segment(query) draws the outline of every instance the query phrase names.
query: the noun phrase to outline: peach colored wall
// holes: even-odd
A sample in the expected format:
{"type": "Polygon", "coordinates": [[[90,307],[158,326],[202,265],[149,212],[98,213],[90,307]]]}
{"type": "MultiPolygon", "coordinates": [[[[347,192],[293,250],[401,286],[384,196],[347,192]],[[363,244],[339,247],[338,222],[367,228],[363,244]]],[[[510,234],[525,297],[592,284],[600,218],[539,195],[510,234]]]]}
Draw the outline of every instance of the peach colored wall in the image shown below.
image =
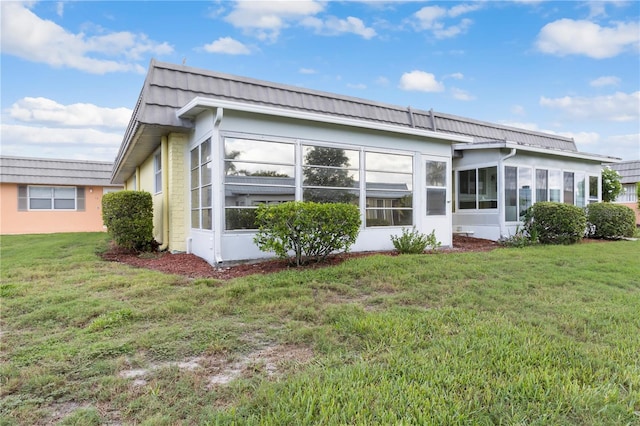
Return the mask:
{"type": "Polygon", "coordinates": [[[101,206],[103,191],[103,186],[85,186],[85,211],[18,211],[17,184],[3,182],[0,186],[0,234],[24,234],[70,232],[90,232],[105,231],[101,214],[101,206]]]}
{"type": "Polygon", "coordinates": [[[618,203],[624,205],[634,210],[636,217],[636,223],[639,227],[640,225],[640,210],[638,207],[638,203],[636,202],[633,202],[629,203],[618,203]]]}

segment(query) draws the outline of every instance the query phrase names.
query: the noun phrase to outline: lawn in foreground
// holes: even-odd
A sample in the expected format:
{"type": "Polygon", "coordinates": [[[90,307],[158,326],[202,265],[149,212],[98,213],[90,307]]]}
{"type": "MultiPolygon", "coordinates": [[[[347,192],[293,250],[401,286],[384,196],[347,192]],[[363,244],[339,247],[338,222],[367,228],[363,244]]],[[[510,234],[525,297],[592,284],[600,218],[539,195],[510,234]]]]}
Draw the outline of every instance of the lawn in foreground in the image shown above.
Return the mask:
{"type": "Polygon", "coordinates": [[[101,261],[94,253],[107,245],[104,233],[1,237],[1,424],[394,424],[640,424],[640,242],[627,241],[518,249],[500,249],[486,253],[460,253],[354,259],[336,267],[313,270],[294,270],[267,276],[252,276],[227,282],[188,279],[101,261]]]}

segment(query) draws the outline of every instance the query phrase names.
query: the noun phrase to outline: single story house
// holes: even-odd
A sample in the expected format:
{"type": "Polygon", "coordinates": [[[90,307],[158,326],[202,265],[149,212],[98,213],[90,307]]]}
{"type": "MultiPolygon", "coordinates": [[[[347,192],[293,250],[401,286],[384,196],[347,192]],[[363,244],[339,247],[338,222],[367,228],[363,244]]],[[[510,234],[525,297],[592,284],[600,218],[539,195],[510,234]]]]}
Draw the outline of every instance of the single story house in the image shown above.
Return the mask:
{"type": "Polygon", "coordinates": [[[25,234],[71,232],[89,232],[106,231],[103,225],[101,205],[103,194],[123,189],[123,185],[111,183],[112,162],[83,161],[2,156],[0,160],[0,234],[25,234]]]}
{"type": "Polygon", "coordinates": [[[638,199],[636,186],[640,180],[640,160],[634,160],[630,161],[623,161],[610,165],[611,169],[617,171],[621,177],[620,181],[623,189],[614,202],[625,205],[633,209],[636,215],[636,224],[640,227],[640,209],[638,206],[638,199]]]}
{"type": "Polygon", "coordinates": [[[393,249],[390,236],[400,234],[403,227],[413,227],[426,234],[433,231],[443,246],[452,246],[452,233],[459,232],[495,240],[514,233],[524,210],[538,200],[560,201],[581,206],[600,200],[601,165],[618,159],[578,152],[573,139],[440,113],[380,103],[367,100],[225,74],[152,60],[143,86],[114,164],[112,182],[130,189],[146,190],[153,193],[155,238],[168,250],[194,253],[212,264],[271,256],[255,247],[253,217],[257,204],[293,200],[344,201],[358,206],[362,215],[362,229],[352,250],[360,251],[393,249]]]}

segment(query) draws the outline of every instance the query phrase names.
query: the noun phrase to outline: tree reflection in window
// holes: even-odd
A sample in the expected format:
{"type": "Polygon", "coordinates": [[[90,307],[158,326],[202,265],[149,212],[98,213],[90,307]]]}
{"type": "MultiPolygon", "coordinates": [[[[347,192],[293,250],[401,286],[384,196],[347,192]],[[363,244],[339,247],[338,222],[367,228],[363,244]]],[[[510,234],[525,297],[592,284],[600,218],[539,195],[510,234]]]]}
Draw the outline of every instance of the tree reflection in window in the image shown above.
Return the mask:
{"type": "Polygon", "coordinates": [[[358,203],[359,186],[357,180],[359,164],[358,151],[348,150],[338,148],[315,146],[304,146],[303,177],[303,200],[308,201],[327,203],[341,202],[346,203],[358,203]]]}

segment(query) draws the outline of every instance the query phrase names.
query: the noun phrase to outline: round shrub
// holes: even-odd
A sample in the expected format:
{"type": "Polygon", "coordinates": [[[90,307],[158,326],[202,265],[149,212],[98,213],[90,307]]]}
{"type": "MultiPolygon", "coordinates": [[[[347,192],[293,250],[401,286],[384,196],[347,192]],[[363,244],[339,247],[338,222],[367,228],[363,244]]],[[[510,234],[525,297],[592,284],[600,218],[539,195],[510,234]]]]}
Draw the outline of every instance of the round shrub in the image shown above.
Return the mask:
{"type": "Polygon", "coordinates": [[[124,248],[139,251],[149,251],[155,248],[157,244],[153,237],[153,204],[151,194],[145,191],[120,191],[106,194],[102,197],[102,213],[103,221],[109,233],[117,245],[124,248]]]}
{"type": "Polygon", "coordinates": [[[524,219],[525,222],[524,227],[527,233],[531,236],[532,240],[536,240],[543,244],[571,244],[579,242],[584,236],[586,228],[586,216],[584,210],[576,206],[567,204],[552,202],[537,202],[526,211],[524,219]]]}
{"type": "Polygon", "coordinates": [[[635,215],[632,209],[623,205],[607,203],[595,203],[589,205],[587,209],[587,219],[589,226],[589,235],[594,238],[611,239],[617,239],[625,237],[633,237],[635,229],[635,215]]]}

